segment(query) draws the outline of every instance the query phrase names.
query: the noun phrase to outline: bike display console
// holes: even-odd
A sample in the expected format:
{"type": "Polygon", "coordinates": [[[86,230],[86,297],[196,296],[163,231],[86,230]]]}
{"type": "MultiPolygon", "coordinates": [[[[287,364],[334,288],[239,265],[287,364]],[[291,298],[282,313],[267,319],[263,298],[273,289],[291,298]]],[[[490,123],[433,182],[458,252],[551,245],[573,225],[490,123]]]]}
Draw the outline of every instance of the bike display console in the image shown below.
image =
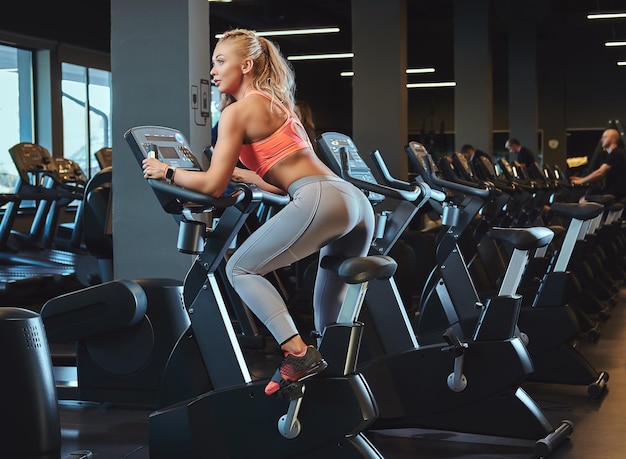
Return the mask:
{"type": "MultiPolygon", "coordinates": [[[[352,139],[346,135],[335,132],[326,132],[319,136],[316,141],[321,150],[324,160],[328,166],[332,168],[334,172],[343,177],[341,151],[345,150],[347,156],[347,160],[351,176],[356,179],[374,184],[378,183],[370,168],[361,157],[352,139]]],[[[380,193],[369,192],[368,196],[371,202],[375,204],[382,202],[386,197],[380,193]]]]}
{"type": "Polygon", "coordinates": [[[128,141],[128,136],[132,136],[134,142],[128,142],[139,163],[145,158],[149,157],[152,151],[156,154],[156,158],[172,167],[194,170],[202,170],[200,165],[180,131],[171,128],[156,126],[140,126],[126,132],[124,136],[128,141]]]}

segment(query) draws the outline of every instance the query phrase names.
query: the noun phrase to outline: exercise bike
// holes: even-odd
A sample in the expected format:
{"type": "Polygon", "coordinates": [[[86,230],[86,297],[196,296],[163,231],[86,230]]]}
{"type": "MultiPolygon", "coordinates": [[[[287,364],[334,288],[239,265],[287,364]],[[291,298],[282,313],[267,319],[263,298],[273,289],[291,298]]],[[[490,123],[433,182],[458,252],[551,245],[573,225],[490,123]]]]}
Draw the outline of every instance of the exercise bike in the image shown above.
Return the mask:
{"type": "MultiPolygon", "coordinates": [[[[181,336],[172,352],[163,375],[159,408],[149,416],[150,452],[152,458],[189,457],[247,458],[256,455],[260,449],[278,457],[352,457],[381,458],[380,454],[363,433],[378,415],[376,405],[363,374],[355,371],[362,325],[354,319],[360,307],[360,299],[370,280],[392,276],[396,266],[392,259],[380,256],[321,260],[323,266],[334,269],[350,285],[338,322],[324,329],[319,348],[330,365],[322,374],[298,385],[283,399],[265,396],[264,389],[268,379],[253,380],[238,342],[223,298],[216,283],[215,272],[230,244],[247,217],[263,201],[281,204],[289,197],[272,195],[246,184],[233,184],[232,193],[218,199],[160,181],[148,180],[163,209],[180,221],[179,248],[197,255],[184,281],[184,303],[190,319],[190,326],[181,336]],[[220,211],[219,223],[208,232],[202,222],[191,217],[209,211],[220,211]]],[[[159,126],[141,126],[128,130],[125,136],[139,164],[150,153],[180,168],[190,158],[191,152],[180,131],[159,126]]]]}
{"type": "MultiPolygon", "coordinates": [[[[139,386],[157,383],[159,389],[149,391],[156,407],[149,420],[149,447],[152,458],[198,457],[248,458],[263,450],[271,450],[276,457],[383,458],[363,432],[378,415],[376,404],[363,376],[355,370],[363,324],[356,321],[369,280],[392,276],[397,266],[390,257],[324,258],[321,262],[325,268],[336,270],[349,286],[337,323],[325,328],[320,347],[329,365],[323,374],[292,387],[283,398],[267,397],[263,391],[268,379],[253,379],[233,327],[227,304],[216,280],[216,272],[226,252],[247,218],[262,203],[279,206],[287,203],[289,197],[265,193],[247,184],[232,184],[231,193],[218,199],[151,179],[150,184],[163,209],[179,222],[178,250],[196,256],[182,286],[162,279],[138,281],[117,280],[77,292],[70,297],[57,297],[44,308],[47,324],[53,339],[76,339],[79,352],[79,377],[81,364],[97,367],[109,387],[87,392],[83,384],[91,380],[79,378],[79,395],[104,401],[119,400],[126,388],[126,402],[138,396],[139,386]],[[168,352],[157,352],[168,356],[159,377],[142,372],[141,359],[151,355],[157,342],[168,343],[161,335],[164,327],[170,332],[180,331],[168,352]],[[209,230],[201,217],[206,212],[219,213],[219,222],[209,230]],[[114,311],[107,298],[121,299],[123,313],[114,311]],[[156,309],[162,309],[173,316],[158,318],[156,309]],[[116,375],[109,374],[115,360],[116,375]],[[159,297],[162,303],[153,307],[159,297]]],[[[182,134],[170,128],[146,126],[128,130],[126,138],[139,164],[145,156],[153,154],[175,166],[199,169],[182,134]]]]}
{"type": "MultiPolygon", "coordinates": [[[[364,343],[366,352],[358,367],[364,373],[378,404],[380,415],[373,425],[373,429],[392,429],[414,427],[532,440],[537,453],[545,457],[567,438],[572,430],[572,423],[566,420],[554,427],[533,400],[520,386],[532,371],[532,363],[522,341],[514,332],[522,298],[505,292],[480,307],[480,318],[471,334],[467,335],[453,325],[441,330],[440,337],[425,345],[420,343],[392,277],[370,283],[365,297],[364,316],[368,317],[364,343]],[[476,413],[481,413],[480,422],[476,422],[476,413]]],[[[388,254],[417,211],[428,199],[442,203],[449,197],[424,183],[410,183],[392,178],[378,151],[371,156],[384,184],[380,184],[359,153],[351,138],[339,133],[329,131],[316,139],[326,162],[347,179],[362,189],[379,204],[386,198],[397,205],[386,205],[383,223],[369,253],[388,254]]],[[[521,248],[546,245],[552,239],[552,232],[546,228],[494,231],[494,237],[510,241],[521,248]]],[[[458,215],[451,208],[443,222],[450,224],[458,215]]],[[[462,185],[458,191],[467,191],[462,185]]]]}
{"type": "MultiPolygon", "coordinates": [[[[582,385],[586,385],[588,394],[595,399],[604,393],[608,379],[608,373],[597,371],[582,354],[574,339],[580,331],[579,323],[575,312],[564,302],[556,301],[564,298],[567,275],[562,268],[569,258],[572,247],[584,219],[591,220],[598,210],[595,206],[580,206],[573,210],[562,204],[553,204],[554,210],[574,218],[574,223],[567,232],[558,259],[555,264],[556,271],[544,272],[540,283],[535,288],[539,290],[531,307],[521,307],[515,333],[523,338],[532,360],[534,368],[529,378],[538,381],[582,385]]],[[[420,313],[415,323],[416,332],[424,336],[436,336],[437,332],[454,326],[462,336],[467,336],[480,320],[480,310],[475,307],[482,302],[475,288],[457,241],[490,197],[485,188],[464,187],[465,200],[457,208],[459,217],[455,223],[442,231],[437,252],[439,267],[433,270],[431,279],[425,287],[420,306],[420,313]]],[[[422,145],[412,141],[405,150],[413,167],[422,179],[434,187],[458,189],[463,186],[439,177],[435,163],[422,145]]],[[[540,246],[525,251],[513,250],[508,266],[518,273],[510,278],[508,268],[501,282],[499,295],[507,294],[519,296],[519,287],[529,260],[529,253],[541,253],[540,246]]],[[[491,228],[489,232],[492,237],[503,228],[491,228]]],[[[509,241],[500,241],[509,245],[509,241]]]]}

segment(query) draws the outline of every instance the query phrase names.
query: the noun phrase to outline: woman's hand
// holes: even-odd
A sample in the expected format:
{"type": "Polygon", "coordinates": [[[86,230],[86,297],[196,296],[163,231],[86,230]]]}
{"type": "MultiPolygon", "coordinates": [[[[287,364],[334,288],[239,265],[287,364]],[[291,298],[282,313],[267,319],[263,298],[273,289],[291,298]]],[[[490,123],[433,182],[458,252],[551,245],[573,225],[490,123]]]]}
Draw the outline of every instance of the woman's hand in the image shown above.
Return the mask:
{"type": "Polygon", "coordinates": [[[264,180],[258,175],[253,171],[243,168],[235,167],[232,174],[231,179],[234,182],[252,184],[257,186],[261,190],[276,194],[285,195],[285,191],[269,183],[264,180]]]}
{"type": "Polygon", "coordinates": [[[163,179],[167,165],[164,163],[154,158],[145,158],[142,162],[143,175],[145,179],[163,179]]]}
{"type": "Polygon", "coordinates": [[[257,174],[250,170],[242,168],[235,167],[232,174],[231,180],[235,182],[242,183],[258,184],[261,180],[257,174]]]}

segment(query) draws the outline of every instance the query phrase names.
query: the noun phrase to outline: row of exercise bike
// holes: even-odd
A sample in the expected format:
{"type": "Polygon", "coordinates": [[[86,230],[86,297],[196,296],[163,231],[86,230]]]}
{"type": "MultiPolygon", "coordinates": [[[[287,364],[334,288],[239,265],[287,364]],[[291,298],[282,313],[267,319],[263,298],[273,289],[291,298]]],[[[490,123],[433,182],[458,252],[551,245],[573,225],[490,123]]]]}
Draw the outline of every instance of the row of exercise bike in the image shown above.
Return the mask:
{"type": "MultiPolygon", "coordinates": [[[[521,385],[528,380],[585,386],[589,397],[602,397],[610,377],[587,360],[575,342],[583,334],[598,340],[602,321],[609,318],[623,274],[622,206],[605,196],[584,204],[555,197],[572,190],[545,175],[545,182],[498,173],[491,163],[479,171],[458,155],[436,162],[417,141],[404,147],[413,174],[411,180],[394,179],[377,150],[370,156],[376,175],[348,136],[330,131],[317,138],[320,153],[336,172],[365,191],[380,217],[368,257],[319,261],[337,271],[350,286],[337,322],[322,332],[318,345],[329,366],[323,373],[301,384],[283,400],[264,396],[265,377],[252,376],[243,344],[256,332],[254,320],[229,286],[222,272],[229,249],[250,223],[258,224],[280,209],[288,198],[267,193],[245,184],[232,184],[239,193],[217,199],[160,181],[148,181],[162,208],[179,223],[178,249],[195,257],[183,283],[165,279],[117,279],[53,298],[44,304],[41,315],[49,343],[76,343],[77,388],[57,387],[59,397],[99,402],[136,403],[154,408],[149,421],[150,458],[193,457],[246,458],[268,449],[276,457],[383,458],[366,433],[378,429],[423,428],[528,440],[535,455],[546,457],[569,437],[574,427],[570,420],[552,421],[521,385]],[[427,278],[415,278],[411,285],[420,285],[417,295],[396,281],[416,273],[410,267],[430,262],[427,278]],[[442,223],[437,229],[412,231],[412,225],[428,211],[437,213],[442,223]],[[432,250],[422,250],[425,246],[406,242],[419,237],[430,238],[432,250]],[[219,218],[213,228],[207,227],[202,216],[208,212],[219,218]]],[[[138,162],[164,148],[179,155],[163,159],[179,166],[200,169],[180,131],[162,126],[138,126],[124,134],[138,162]]]]}

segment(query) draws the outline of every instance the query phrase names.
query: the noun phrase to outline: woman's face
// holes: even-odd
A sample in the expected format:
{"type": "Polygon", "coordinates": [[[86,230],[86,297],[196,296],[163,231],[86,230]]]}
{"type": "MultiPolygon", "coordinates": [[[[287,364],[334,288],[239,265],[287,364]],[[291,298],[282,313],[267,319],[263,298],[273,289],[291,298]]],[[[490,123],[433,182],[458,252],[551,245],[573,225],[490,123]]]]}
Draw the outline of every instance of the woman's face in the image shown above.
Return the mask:
{"type": "Polygon", "coordinates": [[[235,52],[232,44],[227,42],[218,44],[214,50],[212,61],[211,75],[215,85],[221,93],[235,94],[241,85],[243,73],[241,66],[241,62],[238,56],[235,52]]]}

